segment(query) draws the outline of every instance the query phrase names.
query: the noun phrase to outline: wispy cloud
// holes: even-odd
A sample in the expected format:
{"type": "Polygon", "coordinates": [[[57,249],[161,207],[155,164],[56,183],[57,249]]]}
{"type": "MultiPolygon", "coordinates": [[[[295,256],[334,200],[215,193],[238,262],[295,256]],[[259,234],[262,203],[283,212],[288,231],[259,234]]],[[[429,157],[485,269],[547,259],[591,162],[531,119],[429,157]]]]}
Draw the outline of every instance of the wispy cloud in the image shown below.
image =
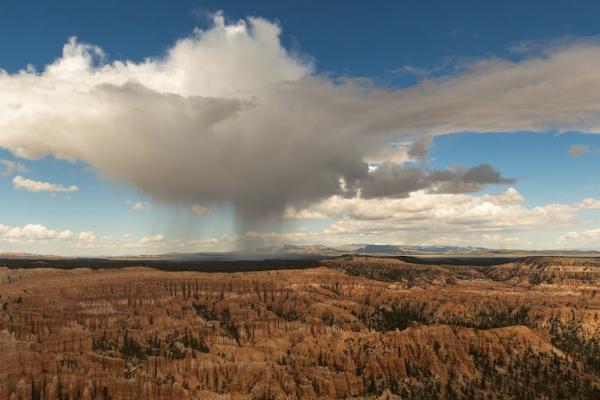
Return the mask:
{"type": "Polygon", "coordinates": [[[127,203],[129,204],[131,209],[134,210],[149,210],[152,208],[152,204],[148,202],[134,202],[128,201],[127,203]]]}
{"type": "Polygon", "coordinates": [[[0,166],[4,169],[0,172],[0,176],[7,176],[12,175],[14,172],[25,173],[29,172],[27,166],[19,162],[4,159],[0,159],[0,166]]]}
{"type": "Polygon", "coordinates": [[[12,181],[15,189],[21,189],[32,192],[75,192],[80,189],[75,185],[65,185],[47,182],[31,180],[18,175],[19,176],[14,177],[12,181]]]}
{"type": "Polygon", "coordinates": [[[577,157],[590,153],[600,153],[600,148],[596,147],[592,147],[588,145],[576,144],[575,145],[571,145],[568,150],[568,154],[573,157],[577,157]]]}
{"type": "Polygon", "coordinates": [[[191,207],[193,213],[200,216],[201,215],[203,215],[210,211],[210,209],[206,207],[199,204],[196,204],[191,207]]]}
{"type": "Polygon", "coordinates": [[[303,209],[297,210],[291,207],[288,207],[285,212],[283,218],[290,220],[312,220],[327,219],[328,217],[324,214],[318,211],[311,210],[307,209],[303,209]]]}

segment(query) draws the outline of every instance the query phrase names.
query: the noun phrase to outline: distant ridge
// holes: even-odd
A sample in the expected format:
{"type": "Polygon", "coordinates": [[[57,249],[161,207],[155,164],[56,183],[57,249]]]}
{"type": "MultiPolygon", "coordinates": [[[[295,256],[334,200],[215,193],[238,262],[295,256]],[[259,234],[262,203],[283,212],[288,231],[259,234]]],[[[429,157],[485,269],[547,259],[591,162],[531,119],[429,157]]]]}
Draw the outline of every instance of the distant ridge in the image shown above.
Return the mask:
{"type": "Polygon", "coordinates": [[[0,253],[0,260],[50,260],[99,259],[120,261],[161,261],[184,262],[219,261],[219,262],[240,261],[285,260],[313,260],[337,257],[347,255],[367,255],[393,257],[403,256],[430,257],[508,257],[547,256],[600,257],[600,251],[590,250],[526,250],[494,249],[467,246],[417,245],[352,244],[335,248],[322,245],[304,245],[284,244],[279,246],[273,246],[234,251],[216,252],[171,252],[154,255],[135,254],[119,256],[104,255],[92,256],[64,256],[9,252],[0,253]]]}
{"type": "Polygon", "coordinates": [[[0,259],[69,259],[74,257],[63,256],[51,255],[43,255],[31,253],[4,252],[6,253],[0,253],[0,259]]]}
{"type": "Polygon", "coordinates": [[[399,255],[416,254],[466,254],[485,251],[490,251],[490,249],[482,248],[465,247],[455,246],[438,246],[434,245],[428,246],[408,246],[386,245],[366,245],[354,251],[355,253],[378,254],[401,254],[399,255]]]}

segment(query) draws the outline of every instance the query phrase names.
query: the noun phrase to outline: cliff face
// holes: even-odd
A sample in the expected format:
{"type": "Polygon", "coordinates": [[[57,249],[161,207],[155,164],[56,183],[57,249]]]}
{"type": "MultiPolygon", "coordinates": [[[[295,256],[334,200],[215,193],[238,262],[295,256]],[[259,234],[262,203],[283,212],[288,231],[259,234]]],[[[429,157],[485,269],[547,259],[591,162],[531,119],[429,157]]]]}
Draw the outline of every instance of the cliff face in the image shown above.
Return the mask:
{"type": "Polygon", "coordinates": [[[392,259],[349,257],[324,262],[322,267],[308,270],[221,274],[159,271],[141,268],[98,271],[80,270],[0,270],[0,399],[257,399],[384,398],[419,399],[600,398],[600,266],[596,260],[532,259],[494,267],[415,265],[392,259]]]}

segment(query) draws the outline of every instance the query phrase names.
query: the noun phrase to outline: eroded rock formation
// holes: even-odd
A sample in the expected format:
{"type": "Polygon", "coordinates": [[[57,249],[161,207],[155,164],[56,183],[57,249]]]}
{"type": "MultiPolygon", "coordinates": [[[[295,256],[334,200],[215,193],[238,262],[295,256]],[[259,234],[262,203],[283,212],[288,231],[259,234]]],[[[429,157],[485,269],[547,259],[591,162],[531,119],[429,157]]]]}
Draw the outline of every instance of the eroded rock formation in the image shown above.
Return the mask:
{"type": "Polygon", "coordinates": [[[319,269],[222,274],[159,271],[143,268],[91,271],[86,269],[65,271],[48,269],[0,270],[0,399],[294,399],[347,398],[421,399],[600,398],[600,261],[593,259],[533,258],[494,267],[419,265],[398,260],[356,256],[325,261],[319,269]]]}

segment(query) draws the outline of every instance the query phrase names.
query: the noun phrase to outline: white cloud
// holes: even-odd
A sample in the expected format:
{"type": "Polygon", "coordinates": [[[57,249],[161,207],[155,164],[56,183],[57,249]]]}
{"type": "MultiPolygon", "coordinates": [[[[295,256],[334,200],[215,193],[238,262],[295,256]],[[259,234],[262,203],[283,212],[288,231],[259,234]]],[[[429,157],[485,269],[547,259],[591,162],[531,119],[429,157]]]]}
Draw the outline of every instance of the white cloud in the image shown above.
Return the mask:
{"type": "Polygon", "coordinates": [[[222,238],[209,238],[205,239],[194,239],[186,241],[178,241],[177,246],[196,250],[201,249],[212,248],[218,245],[225,240],[222,238]]]}
{"type": "Polygon", "coordinates": [[[71,240],[75,237],[73,232],[70,230],[63,230],[58,233],[57,239],[62,240],[71,240]]]}
{"type": "Polygon", "coordinates": [[[130,234],[124,234],[119,236],[109,235],[97,236],[93,231],[82,231],[77,233],[68,229],[61,230],[49,228],[42,224],[29,224],[22,226],[10,226],[0,224],[0,252],[19,252],[45,254],[76,255],[137,254],[145,253],[150,254],[159,254],[174,250],[183,251],[217,250],[231,249],[231,244],[235,242],[236,237],[225,235],[218,238],[212,238],[181,240],[170,239],[159,233],[135,238],[130,234]]]}
{"type": "Polygon", "coordinates": [[[128,205],[129,204],[131,209],[134,210],[148,210],[152,208],[152,205],[148,202],[133,202],[133,203],[128,201],[128,205]]]}
{"type": "Polygon", "coordinates": [[[149,237],[145,237],[141,239],[141,241],[154,242],[158,242],[163,241],[165,240],[165,236],[162,234],[156,234],[154,235],[149,237]]]}
{"type": "MultiPolygon", "coordinates": [[[[516,189],[510,188],[502,193],[479,195],[455,194],[435,194],[422,191],[412,193],[409,197],[398,199],[364,199],[359,197],[349,198],[333,196],[303,211],[309,214],[314,214],[332,219],[331,225],[324,229],[314,230],[302,230],[282,234],[270,233],[251,233],[271,240],[307,243],[325,243],[331,245],[346,245],[353,242],[366,243],[467,245],[503,248],[531,248],[543,246],[542,242],[533,240],[532,234],[571,226],[578,212],[583,209],[582,204],[589,208],[595,200],[589,199],[577,204],[550,204],[534,207],[526,207],[524,198],[516,189]]],[[[290,209],[291,217],[295,213],[290,209]]]]}
{"type": "MultiPolygon", "coordinates": [[[[407,156],[402,149],[385,150],[390,141],[426,144],[430,136],[468,131],[493,132],[564,130],[600,132],[600,99],[596,93],[600,78],[600,44],[590,41],[549,48],[517,62],[493,58],[475,61],[452,75],[424,81],[408,89],[380,88],[364,80],[326,77],[314,73],[311,63],[290,53],[280,44],[280,26],[258,17],[226,25],[222,15],[216,13],[213,27],[180,40],[162,56],[138,62],[116,60],[108,64],[101,48],[71,40],[64,46],[62,56],[39,72],[29,69],[12,74],[0,70],[0,146],[21,157],[34,160],[50,154],[60,159],[85,161],[107,178],[131,184],[156,199],[187,204],[232,202],[241,217],[263,216],[323,200],[339,193],[340,177],[350,186],[369,174],[366,161],[382,159],[401,163],[407,156]]],[[[479,204],[477,212],[486,214],[485,206],[479,204]]]]}
{"type": "Polygon", "coordinates": [[[22,227],[12,227],[4,225],[0,225],[0,241],[7,241],[11,242],[26,241],[28,242],[35,241],[62,240],[71,240],[73,237],[73,233],[69,230],[65,230],[61,231],[50,229],[41,224],[28,224],[22,227]]]}
{"type": "Polygon", "coordinates": [[[582,209],[600,209],[600,200],[592,198],[585,198],[580,204],[579,202],[579,207],[582,209]]]}
{"type": "Polygon", "coordinates": [[[36,181],[28,179],[19,175],[14,177],[12,181],[15,189],[23,189],[32,192],[75,192],[79,190],[78,186],[72,185],[66,186],[64,185],[40,181],[36,181]]]}
{"type": "Polygon", "coordinates": [[[290,220],[307,220],[320,219],[324,219],[329,218],[324,214],[317,211],[307,209],[303,209],[297,210],[292,207],[288,207],[285,211],[283,218],[290,220]]]}
{"type": "Polygon", "coordinates": [[[556,243],[560,245],[565,245],[572,248],[579,248],[586,247],[595,249],[600,250],[598,245],[600,238],[600,228],[596,228],[583,231],[570,231],[562,235],[560,235],[556,243]]]}
{"type": "Polygon", "coordinates": [[[88,242],[92,242],[96,240],[96,236],[93,232],[89,231],[84,231],[80,233],[78,237],[80,241],[88,242]]]}
{"type": "Polygon", "coordinates": [[[577,211],[574,207],[562,205],[550,205],[528,209],[522,206],[523,198],[515,188],[509,188],[504,192],[479,196],[460,194],[434,194],[421,191],[412,193],[408,198],[394,199],[379,199],[345,198],[338,196],[334,196],[314,206],[314,208],[332,218],[340,220],[371,221],[380,221],[384,224],[397,228],[402,226],[414,228],[418,224],[441,224],[479,226],[502,226],[507,225],[514,226],[540,224],[553,219],[563,220],[567,219],[577,211]]]}
{"type": "Polygon", "coordinates": [[[166,237],[162,234],[157,234],[150,236],[145,236],[135,241],[127,241],[121,244],[124,248],[152,248],[163,247],[167,245],[166,237]]]}

